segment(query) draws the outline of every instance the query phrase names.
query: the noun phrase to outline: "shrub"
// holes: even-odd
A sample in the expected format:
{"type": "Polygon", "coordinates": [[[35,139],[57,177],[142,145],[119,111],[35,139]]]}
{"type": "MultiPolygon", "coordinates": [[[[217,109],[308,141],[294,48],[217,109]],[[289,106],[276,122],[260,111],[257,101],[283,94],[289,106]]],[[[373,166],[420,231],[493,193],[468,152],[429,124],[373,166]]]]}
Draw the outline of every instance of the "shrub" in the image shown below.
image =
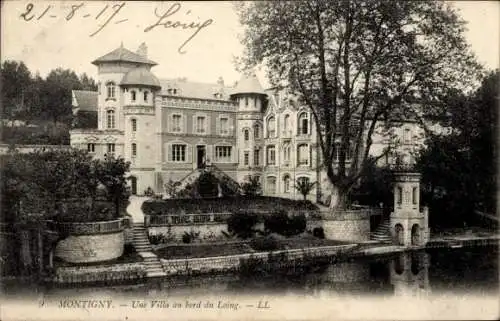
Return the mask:
{"type": "Polygon", "coordinates": [[[289,217],[285,211],[281,210],[276,212],[269,216],[265,216],[264,226],[266,231],[286,236],[291,236],[299,234],[304,232],[306,227],[306,218],[304,214],[300,214],[289,217]]]}
{"type": "Polygon", "coordinates": [[[273,235],[269,235],[267,236],[254,238],[250,243],[250,245],[254,250],[259,251],[271,251],[276,250],[279,248],[279,244],[275,237],[271,236],[273,235]]]}
{"type": "Polygon", "coordinates": [[[229,233],[233,233],[239,237],[245,239],[252,237],[256,233],[254,228],[258,221],[258,216],[254,213],[243,211],[239,211],[241,212],[236,212],[231,215],[227,221],[228,231],[229,233]]]}
{"type": "Polygon", "coordinates": [[[196,240],[199,239],[200,233],[201,232],[197,232],[191,231],[189,232],[184,232],[184,234],[182,236],[182,242],[187,244],[190,243],[191,243],[196,240]]]}
{"type": "Polygon", "coordinates": [[[324,231],[323,227],[315,227],[313,230],[313,236],[318,237],[316,238],[324,239],[325,237],[324,231]]]}
{"type": "Polygon", "coordinates": [[[244,195],[249,196],[256,196],[260,194],[261,192],[261,186],[260,181],[258,176],[250,176],[247,181],[244,182],[240,184],[240,188],[242,189],[244,195]]]}
{"type": "Polygon", "coordinates": [[[149,187],[144,191],[144,195],[149,197],[153,197],[155,194],[152,188],[150,187],[149,187]]]}
{"type": "Polygon", "coordinates": [[[199,195],[203,198],[213,198],[218,196],[219,188],[219,182],[218,180],[212,173],[208,172],[203,172],[199,177],[197,181],[198,185],[198,191],[199,195]]]}

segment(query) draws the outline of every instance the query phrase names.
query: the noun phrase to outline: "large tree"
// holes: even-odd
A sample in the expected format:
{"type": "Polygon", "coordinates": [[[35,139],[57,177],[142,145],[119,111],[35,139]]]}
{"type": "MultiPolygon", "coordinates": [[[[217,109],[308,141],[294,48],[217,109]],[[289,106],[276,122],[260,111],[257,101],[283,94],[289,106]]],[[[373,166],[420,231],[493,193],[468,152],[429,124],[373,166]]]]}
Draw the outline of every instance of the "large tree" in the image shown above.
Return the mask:
{"type": "Polygon", "coordinates": [[[368,166],[378,159],[369,157],[373,134],[383,121],[384,127],[392,126],[391,122],[412,117],[416,119],[431,111],[431,107],[442,108],[440,97],[450,88],[463,89],[473,83],[480,68],[470,51],[464,37],[465,23],[447,3],[433,1],[283,1],[240,3],[236,5],[241,22],[245,29],[244,43],[247,49],[241,63],[246,67],[264,64],[267,68],[269,78],[273,86],[285,86],[300,97],[303,104],[309,107],[316,123],[321,162],[331,184],[339,193],[334,205],[342,207],[347,206],[347,195],[368,166]],[[348,156],[352,152],[354,156],[353,161],[349,163],[348,156]]]}

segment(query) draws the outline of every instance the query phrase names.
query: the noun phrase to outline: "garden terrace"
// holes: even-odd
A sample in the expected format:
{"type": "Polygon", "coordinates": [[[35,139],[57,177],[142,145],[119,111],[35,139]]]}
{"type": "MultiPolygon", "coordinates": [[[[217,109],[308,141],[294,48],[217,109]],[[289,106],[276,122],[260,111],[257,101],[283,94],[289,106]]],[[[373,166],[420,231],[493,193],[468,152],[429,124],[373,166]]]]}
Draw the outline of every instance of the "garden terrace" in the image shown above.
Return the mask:
{"type": "Polygon", "coordinates": [[[150,200],[143,203],[142,210],[146,215],[168,215],[191,214],[218,213],[232,213],[244,210],[245,211],[257,213],[267,213],[271,211],[276,211],[283,210],[289,213],[300,212],[312,212],[319,213],[319,208],[314,204],[309,201],[297,200],[293,200],[284,198],[260,196],[250,197],[239,196],[235,197],[228,197],[204,199],[178,199],[156,200],[150,200]]]}

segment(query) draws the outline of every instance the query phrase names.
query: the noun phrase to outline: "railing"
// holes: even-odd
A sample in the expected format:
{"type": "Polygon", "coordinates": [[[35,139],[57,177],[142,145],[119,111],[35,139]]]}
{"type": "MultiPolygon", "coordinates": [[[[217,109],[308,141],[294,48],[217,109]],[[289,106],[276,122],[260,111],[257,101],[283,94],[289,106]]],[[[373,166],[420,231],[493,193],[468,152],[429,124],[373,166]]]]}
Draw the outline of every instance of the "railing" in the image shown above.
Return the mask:
{"type": "Polygon", "coordinates": [[[345,210],[341,210],[321,211],[320,214],[322,219],[327,220],[356,220],[369,219],[370,216],[377,215],[382,215],[383,211],[382,209],[377,209],[371,208],[367,209],[363,208],[364,209],[345,210]]]}
{"type": "Polygon", "coordinates": [[[178,225],[197,225],[210,224],[225,223],[232,214],[230,213],[210,213],[208,214],[181,214],[177,215],[173,214],[165,215],[145,215],[145,226],[155,226],[178,225]]]}
{"type": "Polygon", "coordinates": [[[79,235],[100,234],[116,232],[122,231],[126,227],[127,221],[122,219],[118,219],[118,220],[98,222],[61,222],[47,221],[47,225],[48,229],[55,230],[67,234],[79,235]]]}

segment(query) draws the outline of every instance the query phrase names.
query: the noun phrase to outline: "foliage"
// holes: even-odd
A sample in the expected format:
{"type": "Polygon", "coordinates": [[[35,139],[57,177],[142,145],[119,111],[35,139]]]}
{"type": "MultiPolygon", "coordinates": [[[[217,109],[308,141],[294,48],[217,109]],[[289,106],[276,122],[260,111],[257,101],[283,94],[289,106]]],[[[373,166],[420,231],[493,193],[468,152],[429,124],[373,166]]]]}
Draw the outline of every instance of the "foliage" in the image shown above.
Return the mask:
{"type": "Polygon", "coordinates": [[[264,226],[265,230],[272,233],[276,233],[285,236],[291,236],[299,234],[304,232],[306,228],[306,218],[304,214],[289,216],[284,210],[275,212],[268,216],[265,216],[264,221],[264,226]]]}
{"type": "Polygon", "coordinates": [[[432,226],[461,226],[465,222],[472,224],[474,220],[472,215],[475,210],[494,213],[496,208],[496,146],[497,106],[499,93],[500,71],[496,70],[485,77],[480,88],[467,96],[456,92],[448,97],[450,107],[448,115],[438,120],[442,126],[451,126],[453,132],[449,135],[444,135],[429,133],[428,148],[421,153],[417,164],[422,176],[422,194],[423,202],[430,206],[431,212],[440,214],[430,216],[432,226]]]}
{"type": "MultiPolygon", "coordinates": [[[[241,62],[243,69],[263,63],[267,68],[271,84],[277,88],[285,88],[298,98],[298,103],[308,107],[315,121],[323,167],[333,187],[338,188],[338,204],[332,205],[343,207],[347,206],[347,195],[372,160],[368,157],[372,143],[372,136],[378,131],[384,131],[402,119],[422,120],[423,117],[445,108],[442,100],[444,92],[453,88],[463,90],[473,84],[481,69],[475,60],[464,36],[465,23],[448,3],[437,1],[335,1],[309,0],[305,1],[283,1],[243,2],[236,4],[241,24],[246,27],[244,41],[246,53],[241,62]],[[353,157],[347,167],[350,153],[353,157]]],[[[379,157],[389,152],[389,147],[379,157]]]]}
{"type": "Polygon", "coordinates": [[[392,199],[393,185],[392,174],[389,168],[383,167],[379,167],[374,164],[366,167],[362,177],[358,185],[354,187],[350,194],[350,200],[357,203],[374,207],[378,207],[382,203],[386,206],[390,207],[393,201],[392,199]]]}
{"type": "Polygon", "coordinates": [[[317,183],[318,182],[310,182],[308,179],[298,178],[294,186],[297,191],[301,194],[303,195],[304,201],[307,200],[307,197],[309,194],[314,188],[317,183]]]}
{"type": "MultiPolygon", "coordinates": [[[[26,144],[69,144],[69,126],[73,119],[71,90],[86,90],[97,91],[96,82],[85,74],[78,76],[72,70],[58,68],[49,72],[45,79],[38,74],[33,75],[23,61],[14,61],[6,60],[1,64],[2,102],[2,119],[7,126],[3,126],[1,138],[3,142],[9,143],[26,144]],[[23,120],[29,122],[23,126],[13,126],[15,120],[23,120]],[[47,119],[51,121],[53,125],[43,124],[47,119]]],[[[97,126],[97,114],[90,115],[91,120],[85,119],[78,120],[79,126],[87,127],[93,124],[97,126]]]]}
{"type": "Polygon", "coordinates": [[[174,181],[171,179],[164,184],[164,188],[167,195],[171,198],[176,198],[178,195],[178,190],[181,183],[177,181],[174,181]]]}
{"type": "Polygon", "coordinates": [[[321,238],[319,239],[324,239],[325,237],[324,231],[323,227],[315,227],[312,232],[314,237],[321,238]]]}
{"type": "Polygon", "coordinates": [[[229,233],[232,233],[243,239],[245,239],[253,237],[255,233],[255,226],[258,222],[258,216],[254,213],[247,211],[239,211],[234,213],[228,218],[227,223],[227,229],[229,233]]]}
{"type": "Polygon", "coordinates": [[[120,216],[120,206],[128,200],[124,175],[128,170],[128,164],[120,160],[94,160],[86,151],[71,149],[69,150],[52,150],[44,151],[38,150],[34,152],[22,154],[16,151],[12,151],[1,157],[1,177],[2,215],[4,220],[12,222],[53,218],[75,221],[101,220],[110,217],[115,218],[120,216]],[[112,204],[113,214],[109,213],[110,206],[96,203],[98,194],[99,185],[103,185],[106,190],[105,196],[112,204]]]}
{"type": "Polygon", "coordinates": [[[144,191],[144,195],[149,197],[153,197],[155,194],[152,188],[150,187],[149,187],[144,191]]]}
{"type": "Polygon", "coordinates": [[[259,251],[273,251],[279,249],[279,244],[278,240],[272,235],[268,235],[266,236],[257,237],[251,240],[250,245],[254,250],[259,251]]]}
{"type": "Polygon", "coordinates": [[[319,208],[313,203],[309,201],[295,200],[284,198],[263,196],[243,197],[226,197],[207,199],[198,199],[194,202],[191,198],[177,199],[151,200],[145,201],[142,206],[142,211],[148,215],[160,215],[186,213],[192,214],[213,213],[232,213],[237,212],[242,209],[252,212],[267,212],[282,209],[288,212],[305,211],[312,213],[319,212],[319,208]]]}
{"type": "Polygon", "coordinates": [[[204,171],[198,178],[196,182],[196,183],[198,187],[198,191],[199,195],[203,198],[210,198],[217,197],[219,193],[219,180],[210,172],[204,171]]]}
{"type": "Polygon", "coordinates": [[[255,196],[259,195],[262,191],[259,177],[257,176],[249,176],[246,181],[242,182],[240,185],[241,190],[242,190],[244,195],[249,196],[255,196]]]}
{"type": "Polygon", "coordinates": [[[188,244],[188,243],[192,243],[196,240],[199,240],[200,236],[200,232],[188,231],[190,232],[185,231],[182,236],[182,242],[188,244]]]}

